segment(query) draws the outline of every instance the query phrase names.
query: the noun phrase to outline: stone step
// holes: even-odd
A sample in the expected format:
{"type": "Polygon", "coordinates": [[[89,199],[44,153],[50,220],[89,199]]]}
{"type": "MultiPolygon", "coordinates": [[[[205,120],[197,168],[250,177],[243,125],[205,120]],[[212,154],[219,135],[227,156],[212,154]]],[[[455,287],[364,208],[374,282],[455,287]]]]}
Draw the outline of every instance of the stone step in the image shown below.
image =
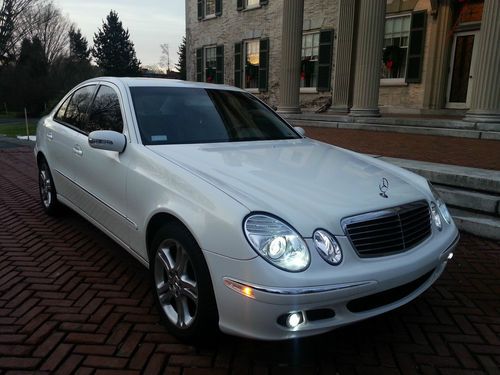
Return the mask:
{"type": "Polygon", "coordinates": [[[458,228],[461,230],[478,236],[500,241],[500,218],[455,208],[451,208],[450,211],[458,228]]]}
{"type": "Polygon", "coordinates": [[[500,171],[474,168],[435,163],[394,158],[384,157],[380,157],[380,159],[399,166],[421,175],[434,183],[459,188],[485,192],[489,194],[500,194],[500,171]]]}
{"type": "Polygon", "coordinates": [[[446,136],[476,139],[500,140],[500,131],[498,131],[499,125],[492,127],[485,127],[477,128],[475,124],[467,122],[455,120],[426,119],[420,120],[413,119],[387,118],[352,118],[348,116],[308,115],[289,115],[283,116],[292,126],[315,127],[323,127],[343,129],[364,130],[426,135],[441,136],[446,136]]]}
{"type": "Polygon", "coordinates": [[[441,197],[447,205],[457,207],[463,209],[468,209],[494,216],[500,216],[500,195],[496,195],[473,191],[460,189],[453,187],[438,185],[433,185],[439,193],[441,197]]]}
{"type": "Polygon", "coordinates": [[[424,127],[474,130],[476,127],[474,122],[468,122],[460,120],[432,118],[410,118],[389,116],[375,117],[353,117],[344,115],[307,113],[300,114],[292,114],[282,115],[284,118],[295,121],[299,120],[319,122],[346,123],[355,123],[379,125],[408,126],[424,127]]]}

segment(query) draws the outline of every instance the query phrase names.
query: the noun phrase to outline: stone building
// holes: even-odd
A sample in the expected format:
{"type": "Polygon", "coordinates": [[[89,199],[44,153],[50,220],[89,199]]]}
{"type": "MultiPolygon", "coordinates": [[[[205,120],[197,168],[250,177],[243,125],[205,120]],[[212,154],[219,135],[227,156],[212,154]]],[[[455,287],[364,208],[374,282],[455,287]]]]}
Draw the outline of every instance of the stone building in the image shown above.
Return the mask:
{"type": "Polygon", "coordinates": [[[259,95],[262,99],[283,112],[296,112],[315,109],[331,101],[330,111],[358,116],[375,116],[382,112],[426,114],[463,114],[472,121],[500,122],[500,1],[493,0],[186,0],[187,52],[187,79],[239,86],[259,95]]]}

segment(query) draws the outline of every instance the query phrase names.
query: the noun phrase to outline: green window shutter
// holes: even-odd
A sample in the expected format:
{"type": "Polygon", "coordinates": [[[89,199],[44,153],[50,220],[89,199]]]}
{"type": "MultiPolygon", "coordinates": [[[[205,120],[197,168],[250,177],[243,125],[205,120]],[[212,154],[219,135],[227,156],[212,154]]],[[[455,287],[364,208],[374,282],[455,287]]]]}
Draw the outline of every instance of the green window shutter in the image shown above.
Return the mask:
{"type": "Polygon", "coordinates": [[[196,51],[196,79],[198,82],[202,82],[203,80],[203,48],[198,48],[196,51]]]}
{"type": "Polygon", "coordinates": [[[215,12],[216,16],[221,16],[222,14],[222,0],[216,0],[215,12]]]}
{"type": "Polygon", "coordinates": [[[259,53],[259,91],[264,92],[268,90],[268,81],[269,59],[269,39],[265,38],[260,40],[259,53]]]}
{"type": "Polygon", "coordinates": [[[268,0],[260,0],[260,5],[262,6],[263,5],[267,5],[268,4],[268,0]]]}
{"type": "Polygon", "coordinates": [[[333,42],[334,30],[325,30],[320,32],[319,50],[318,73],[318,85],[317,90],[321,92],[322,91],[330,91],[331,85],[332,51],[333,53],[333,42]]]}
{"type": "Polygon", "coordinates": [[[237,10],[240,11],[244,9],[244,0],[237,0],[237,10]]]}
{"type": "Polygon", "coordinates": [[[219,84],[223,84],[224,82],[224,45],[220,45],[216,47],[216,76],[215,83],[219,84]]]}
{"type": "Polygon", "coordinates": [[[426,11],[412,12],[410,36],[408,51],[406,78],[406,83],[420,83],[422,78],[423,59],[424,55],[425,36],[427,15],[426,11]]]}
{"type": "Polygon", "coordinates": [[[242,49],[243,43],[239,42],[241,43],[235,43],[234,50],[235,50],[234,61],[234,85],[241,88],[242,86],[242,49]]]}
{"type": "Polygon", "coordinates": [[[204,0],[198,0],[197,4],[198,6],[198,20],[200,20],[204,18],[204,0]]]}

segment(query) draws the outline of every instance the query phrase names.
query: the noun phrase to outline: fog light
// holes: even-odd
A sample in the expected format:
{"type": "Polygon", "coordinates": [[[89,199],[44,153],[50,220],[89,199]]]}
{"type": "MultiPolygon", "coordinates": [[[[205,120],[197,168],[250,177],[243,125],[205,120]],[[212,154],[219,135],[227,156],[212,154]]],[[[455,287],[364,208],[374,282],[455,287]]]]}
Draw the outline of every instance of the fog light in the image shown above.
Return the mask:
{"type": "Polygon", "coordinates": [[[453,253],[449,253],[448,258],[446,259],[451,260],[453,258],[454,254],[453,253]]]}
{"type": "Polygon", "coordinates": [[[286,323],[287,327],[293,329],[300,325],[304,320],[301,312],[296,312],[289,314],[287,318],[286,319],[286,323]]]}

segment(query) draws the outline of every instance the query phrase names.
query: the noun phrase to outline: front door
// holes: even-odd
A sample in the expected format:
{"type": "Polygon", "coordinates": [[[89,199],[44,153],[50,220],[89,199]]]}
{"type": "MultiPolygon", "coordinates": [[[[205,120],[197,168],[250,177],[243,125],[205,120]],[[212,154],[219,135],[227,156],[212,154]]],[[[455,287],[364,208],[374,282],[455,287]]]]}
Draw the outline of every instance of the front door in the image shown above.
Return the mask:
{"type": "MultiPolygon", "coordinates": [[[[91,148],[87,136],[83,135],[78,145],[82,151],[81,164],[79,165],[77,182],[81,188],[82,194],[78,203],[81,209],[125,244],[128,243],[130,230],[135,228],[126,215],[126,182],[128,159],[126,150],[122,153],[91,148]]],[[[90,107],[85,129],[87,134],[95,130],[112,130],[120,133],[124,132],[124,124],[118,91],[111,86],[101,84],[98,89],[93,102],[90,107]]]]}
{"type": "Polygon", "coordinates": [[[461,109],[470,108],[470,103],[471,91],[474,78],[474,73],[475,59],[478,41],[478,31],[469,31],[455,34],[452,50],[450,71],[448,82],[447,108],[456,108],[461,109]]]}

